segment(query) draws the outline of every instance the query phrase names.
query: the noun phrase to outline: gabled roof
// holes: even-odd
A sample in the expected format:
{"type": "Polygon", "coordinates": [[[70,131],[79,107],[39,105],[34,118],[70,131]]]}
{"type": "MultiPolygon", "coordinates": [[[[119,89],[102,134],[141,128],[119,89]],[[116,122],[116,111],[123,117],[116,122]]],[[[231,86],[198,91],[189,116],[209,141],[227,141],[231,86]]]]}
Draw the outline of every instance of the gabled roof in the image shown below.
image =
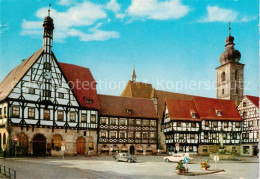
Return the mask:
{"type": "Polygon", "coordinates": [[[99,104],[98,97],[96,89],[96,82],[93,77],[89,69],[87,68],[75,65],[63,63],[59,63],[60,66],[65,76],[69,82],[70,86],[73,90],[75,94],[77,99],[82,107],[85,107],[91,109],[99,109],[99,104]],[[92,102],[88,103],[87,102],[85,102],[90,100],[92,102]]]}
{"type": "Polygon", "coordinates": [[[258,109],[259,107],[259,97],[253,96],[245,95],[258,109]]]}
{"type": "Polygon", "coordinates": [[[201,121],[200,119],[194,103],[192,100],[166,100],[166,103],[169,114],[170,119],[173,120],[180,120],[197,121],[201,121]],[[191,113],[195,113],[195,118],[192,118],[191,113]]]}
{"type": "Polygon", "coordinates": [[[235,103],[231,100],[225,100],[210,98],[197,97],[193,97],[193,100],[196,107],[198,113],[200,117],[200,119],[205,120],[218,120],[237,121],[241,121],[243,120],[240,115],[236,107],[235,103]],[[221,112],[221,116],[218,116],[216,112],[217,110],[221,112]]]}
{"type": "Polygon", "coordinates": [[[128,82],[124,90],[121,95],[122,96],[127,97],[131,97],[146,98],[148,99],[152,96],[151,95],[153,89],[151,84],[139,82],[128,81],[128,82]]]}
{"type": "Polygon", "coordinates": [[[156,111],[155,110],[153,101],[149,99],[137,98],[122,97],[118,96],[102,95],[98,95],[99,98],[100,108],[99,114],[102,116],[126,117],[143,118],[152,118],[157,119],[156,111]],[[132,112],[131,114],[127,113],[127,110],[131,110],[132,112]]]}
{"type": "Polygon", "coordinates": [[[37,60],[41,55],[43,51],[43,48],[40,48],[40,49],[27,59],[23,61],[22,62],[22,63],[13,69],[4,79],[0,84],[0,101],[1,101],[7,98],[10,93],[11,93],[13,89],[17,84],[23,77],[31,67],[37,60]]]}

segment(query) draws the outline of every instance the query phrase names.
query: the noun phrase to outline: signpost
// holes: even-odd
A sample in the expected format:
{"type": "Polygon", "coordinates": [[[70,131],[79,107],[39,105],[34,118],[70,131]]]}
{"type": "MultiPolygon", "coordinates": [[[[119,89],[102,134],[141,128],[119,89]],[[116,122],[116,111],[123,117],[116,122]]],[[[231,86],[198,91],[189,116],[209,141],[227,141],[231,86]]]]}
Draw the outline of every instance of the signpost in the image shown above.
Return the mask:
{"type": "Polygon", "coordinates": [[[188,172],[188,168],[187,164],[189,163],[189,158],[187,157],[185,157],[184,160],[183,160],[186,165],[186,172],[188,172]]]}
{"type": "Polygon", "coordinates": [[[65,149],[65,141],[62,141],[61,144],[61,151],[63,151],[63,159],[64,161],[65,149]]]}
{"type": "Polygon", "coordinates": [[[215,156],[213,157],[215,158],[213,158],[215,162],[215,168],[216,170],[216,165],[219,160],[219,156],[217,155],[215,156]]]}
{"type": "Polygon", "coordinates": [[[12,140],[14,142],[15,148],[15,160],[16,158],[16,145],[18,141],[19,143],[19,138],[16,136],[14,136],[12,140]]]}

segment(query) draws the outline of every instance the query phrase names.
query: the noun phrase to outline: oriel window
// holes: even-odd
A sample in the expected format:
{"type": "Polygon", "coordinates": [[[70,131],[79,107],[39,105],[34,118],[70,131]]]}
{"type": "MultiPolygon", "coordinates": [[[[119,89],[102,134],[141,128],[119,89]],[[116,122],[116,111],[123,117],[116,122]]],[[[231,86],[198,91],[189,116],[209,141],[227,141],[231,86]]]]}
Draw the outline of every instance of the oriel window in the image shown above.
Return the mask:
{"type": "Polygon", "coordinates": [[[28,108],[28,118],[31,119],[35,119],[35,108],[28,108]]]}
{"type": "Polygon", "coordinates": [[[12,117],[20,117],[20,107],[14,106],[12,108],[12,117]]]}
{"type": "Polygon", "coordinates": [[[50,120],[50,110],[48,109],[44,109],[44,120],[50,120]]]}
{"type": "Polygon", "coordinates": [[[58,113],[58,121],[63,121],[64,119],[64,112],[62,110],[58,110],[57,115],[58,113]]]}

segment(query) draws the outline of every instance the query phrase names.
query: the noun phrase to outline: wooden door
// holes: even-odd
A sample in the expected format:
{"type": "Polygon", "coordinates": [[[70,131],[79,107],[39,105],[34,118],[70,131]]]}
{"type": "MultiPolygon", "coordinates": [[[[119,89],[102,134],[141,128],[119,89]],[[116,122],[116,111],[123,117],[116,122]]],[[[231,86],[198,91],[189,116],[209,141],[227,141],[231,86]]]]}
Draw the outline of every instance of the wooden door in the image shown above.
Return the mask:
{"type": "Polygon", "coordinates": [[[76,148],[77,154],[82,155],[84,155],[85,145],[85,139],[83,137],[79,137],[76,142],[76,148]]]}
{"type": "Polygon", "coordinates": [[[33,155],[36,156],[45,156],[46,154],[46,140],[44,136],[40,134],[38,134],[34,136],[33,141],[33,155]]]}

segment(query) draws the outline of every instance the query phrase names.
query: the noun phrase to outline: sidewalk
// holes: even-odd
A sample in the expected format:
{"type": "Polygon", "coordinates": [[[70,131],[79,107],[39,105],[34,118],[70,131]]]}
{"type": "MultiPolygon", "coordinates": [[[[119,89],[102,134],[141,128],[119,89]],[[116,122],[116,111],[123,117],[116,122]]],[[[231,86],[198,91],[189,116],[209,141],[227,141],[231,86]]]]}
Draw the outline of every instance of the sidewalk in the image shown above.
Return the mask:
{"type": "Polygon", "coordinates": [[[2,179],[9,178],[7,177],[1,173],[0,174],[0,179],[2,179]]]}

